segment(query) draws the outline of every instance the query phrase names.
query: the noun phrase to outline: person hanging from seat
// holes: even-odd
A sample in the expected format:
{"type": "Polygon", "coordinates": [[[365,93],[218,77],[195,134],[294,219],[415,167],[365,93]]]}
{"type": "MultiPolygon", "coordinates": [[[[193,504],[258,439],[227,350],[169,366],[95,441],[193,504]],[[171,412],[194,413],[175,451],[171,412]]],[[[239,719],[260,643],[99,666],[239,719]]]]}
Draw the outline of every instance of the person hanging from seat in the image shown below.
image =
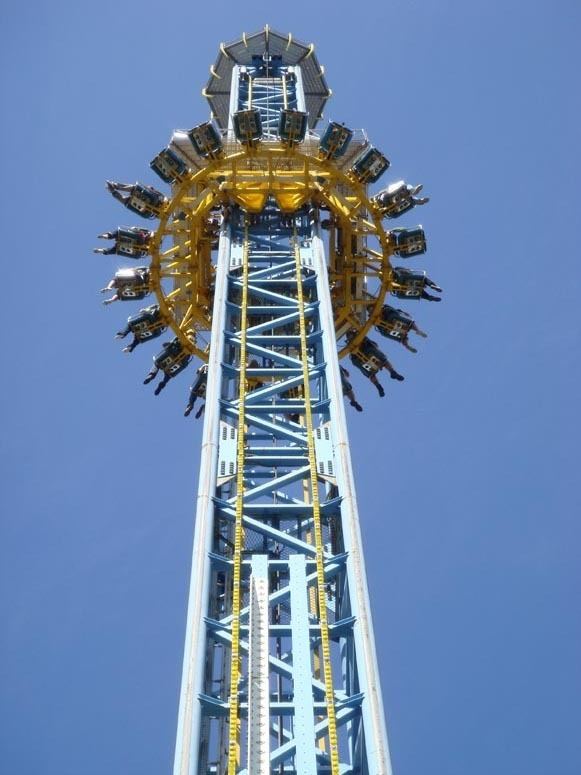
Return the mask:
{"type": "Polygon", "coordinates": [[[129,184],[121,183],[113,181],[106,181],[106,185],[112,196],[133,212],[140,215],[145,218],[152,218],[157,217],[161,208],[167,201],[166,197],[160,192],[152,186],[147,186],[139,183],[129,184]]]}
{"type": "Polygon", "coordinates": [[[373,197],[373,201],[381,208],[383,216],[389,218],[396,218],[418,205],[424,205],[429,201],[429,197],[419,197],[415,196],[424,188],[422,184],[412,186],[402,181],[404,180],[393,183],[373,197]]]}
{"type": "Polygon", "coordinates": [[[440,302],[441,298],[427,293],[425,289],[427,287],[442,293],[442,288],[429,278],[424,271],[413,270],[403,267],[393,267],[393,277],[394,285],[390,293],[400,298],[419,299],[421,298],[429,301],[440,302]]]}
{"type": "MultiPolygon", "coordinates": [[[[252,392],[252,391],[257,389],[263,385],[265,381],[263,377],[257,376],[247,376],[247,386],[248,392],[252,392]]],[[[251,359],[247,365],[247,369],[257,369],[261,368],[260,363],[255,359],[251,359]]]]}
{"type": "Polygon", "coordinates": [[[381,318],[376,324],[376,329],[384,336],[399,342],[407,349],[413,353],[417,353],[417,349],[411,346],[408,341],[410,330],[414,332],[425,339],[428,335],[419,328],[411,316],[403,310],[394,308],[387,304],[382,307],[381,318]]]}
{"type": "Polygon", "coordinates": [[[115,230],[103,233],[98,235],[98,239],[114,240],[114,244],[106,248],[95,248],[92,252],[104,255],[109,255],[116,254],[136,258],[142,257],[148,253],[150,242],[155,232],[139,227],[120,227],[115,230]]]}
{"type": "MultiPolygon", "coordinates": [[[[356,350],[350,354],[350,358],[354,366],[360,370],[374,385],[378,391],[381,398],[385,395],[384,389],[377,379],[377,373],[384,368],[388,370],[391,378],[399,381],[403,381],[404,377],[396,371],[390,362],[374,341],[365,336],[356,350]]],[[[356,331],[349,331],[346,336],[348,344],[356,335],[356,331]]]]}
{"type": "Polygon", "coordinates": [[[138,314],[129,317],[125,328],[117,333],[115,338],[122,339],[126,337],[130,332],[133,333],[134,337],[131,343],[123,348],[123,352],[130,353],[141,343],[160,336],[166,329],[167,325],[164,321],[158,305],[152,305],[140,310],[138,314]]]}
{"type": "Polygon", "coordinates": [[[142,383],[147,384],[155,378],[160,370],[165,374],[154,390],[156,396],[163,390],[170,380],[186,368],[190,361],[192,356],[183,346],[178,337],[176,337],[170,342],[165,342],[162,351],[153,357],[153,366],[142,383]]]}
{"type": "Polygon", "coordinates": [[[115,290],[115,294],[109,299],[104,300],[102,304],[107,305],[119,300],[139,300],[144,298],[151,293],[149,268],[145,266],[134,268],[123,268],[117,271],[114,276],[106,287],[101,289],[100,293],[105,293],[111,290],[115,290]]]}
{"type": "MultiPolygon", "coordinates": [[[[208,371],[208,365],[203,363],[197,370],[197,376],[191,386],[188,401],[184,413],[185,418],[190,415],[195,403],[198,398],[204,400],[206,395],[208,371]]],[[[196,420],[204,413],[205,403],[202,404],[195,415],[196,420]]]]}
{"type": "MultiPolygon", "coordinates": [[[[296,386],[288,389],[280,394],[280,399],[299,399],[303,397],[303,386],[296,386]]],[[[287,420],[294,423],[299,424],[300,420],[300,412],[290,412],[284,413],[287,420]]]]}
{"type": "Polygon", "coordinates": [[[349,371],[340,364],[340,372],[343,395],[349,399],[350,403],[358,412],[362,412],[363,410],[362,406],[357,401],[351,384],[348,379],[349,375],[349,371]]]}
{"type": "Polygon", "coordinates": [[[205,220],[204,231],[213,242],[218,239],[222,221],[222,218],[220,214],[210,214],[205,220]]]}
{"type": "Polygon", "coordinates": [[[338,219],[332,215],[331,217],[324,219],[320,222],[321,228],[328,231],[334,227],[338,225],[338,219]]]}

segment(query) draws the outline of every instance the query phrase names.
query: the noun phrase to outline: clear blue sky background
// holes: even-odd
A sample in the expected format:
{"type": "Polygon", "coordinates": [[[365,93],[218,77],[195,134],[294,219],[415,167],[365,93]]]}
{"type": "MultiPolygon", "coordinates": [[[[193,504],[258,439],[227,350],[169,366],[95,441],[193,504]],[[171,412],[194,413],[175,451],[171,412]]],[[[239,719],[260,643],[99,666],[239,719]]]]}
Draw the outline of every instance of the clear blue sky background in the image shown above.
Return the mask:
{"type": "Polygon", "coordinates": [[[189,378],[176,379],[158,399],[141,382],[152,360],[146,345],[127,358],[112,336],[134,307],[101,308],[99,291],[119,259],[91,255],[97,233],[128,219],[104,190],[104,179],[155,181],[147,165],[176,127],[190,127],[208,116],[201,90],[221,42],[269,25],[315,45],[334,93],[326,116],[363,128],[393,162],[389,178],[423,182],[433,202],[404,221],[422,221],[430,239],[428,255],[417,261],[445,288],[445,303],[408,305],[429,335],[415,356],[392,344],[384,347],[407,381],[389,384],[383,401],[363,378],[354,380],[365,411],[349,421],[395,775],[577,775],[581,773],[579,416],[580,346],[578,215],[581,7],[579,2],[420,0],[341,5],[308,2],[224,4],[175,1],[170,10],[150,1],[5,3],[2,13],[2,279],[2,468],[0,772],[10,775],[156,775],[170,772],[174,744],[201,425],[182,416],[189,378]]]}

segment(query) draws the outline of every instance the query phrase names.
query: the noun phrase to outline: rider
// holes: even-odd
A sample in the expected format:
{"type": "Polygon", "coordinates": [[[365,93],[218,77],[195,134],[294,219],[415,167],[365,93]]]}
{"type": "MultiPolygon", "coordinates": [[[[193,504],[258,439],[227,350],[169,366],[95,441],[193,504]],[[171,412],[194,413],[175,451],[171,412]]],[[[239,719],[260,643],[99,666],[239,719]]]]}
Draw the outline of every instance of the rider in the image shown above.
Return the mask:
{"type": "Polygon", "coordinates": [[[154,233],[148,229],[132,226],[134,227],[120,227],[113,231],[106,232],[98,235],[98,239],[114,240],[114,244],[106,248],[96,248],[92,251],[99,254],[108,255],[116,254],[125,255],[137,258],[147,254],[149,247],[149,243],[154,233]]]}
{"type": "Polygon", "coordinates": [[[393,267],[393,279],[401,288],[394,288],[391,292],[395,295],[402,298],[421,298],[429,301],[440,302],[441,298],[427,293],[425,288],[428,287],[442,293],[442,288],[429,278],[425,272],[416,270],[411,270],[404,267],[393,267]]]}
{"type": "Polygon", "coordinates": [[[154,365],[144,380],[143,384],[147,384],[153,380],[161,369],[165,375],[155,388],[154,394],[157,395],[162,391],[170,380],[186,368],[190,361],[192,356],[183,346],[178,337],[176,337],[170,342],[164,343],[162,351],[153,357],[154,365]]]}
{"type": "MultiPolygon", "coordinates": [[[[388,370],[391,378],[399,381],[403,381],[404,377],[396,371],[384,353],[380,350],[375,342],[367,337],[364,338],[356,350],[350,354],[350,358],[355,367],[359,369],[374,385],[377,389],[380,397],[384,397],[385,391],[375,375],[384,368],[388,370]]],[[[348,344],[356,335],[356,331],[349,331],[346,336],[348,344]]]]}
{"type": "MultiPolygon", "coordinates": [[[[185,417],[189,416],[198,397],[199,399],[205,399],[207,384],[208,368],[208,364],[204,364],[197,369],[197,377],[190,387],[190,392],[188,402],[184,412],[185,417]]],[[[196,420],[200,417],[204,410],[205,404],[202,404],[195,416],[196,420]]]]}
{"type": "Polygon", "coordinates": [[[117,332],[116,338],[123,339],[132,331],[134,337],[131,343],[123,348],[123,352],[130,353],[134,350],[137,345],[150,339],[157,338],[166,330],[167,326],[163,319],[158,305],[152,305],[140,310],[138,314],[129,317],[125,328],[121,331],[117,332]]]}
{"type": "Polygon", "coordinates": [[[388,218],[395,218],[410,210],[415,206],[425,204],[429,201],[429,197],[419,197],[415,196],[424,188],[422,184],[413,186],[402,180],[391,184],[387,188],[382,190],[374,197],[374,201],[381,207],[383,215],[388,218]]]}
{"type": "Polygon", "coordinates": [[[139,183],[129,184],[121,183],[113,181],[106,181],[107,188],[114,197],[130,210],[145,218],[153,218],[157,216],[160,209],[167,201],[163,194],[153,187],[144,185],[139,183]]]}
{"type": "Polygon", "coordinates": [[[362,412],[363,410],[362,406],[357,401],[351,384],[348,379],[349,375],[349,371],[340,364],[340,372],[343,395],[350,399],[350,405],[354,407],[358,412],[362,412]]]}
{"type": "Polygon", "coordinates": [[[386,304],[382,307],[381,318],[376,324],[376,329],[384,336],[400,342],[405,348],[416,354],[418,350],[409,344],[409,332],[412,331],[425,339],[428,335],[419,328],[411,316],[403,310],[394,308],[386,304]]]}
{"type": "Polygon", "coordinates": [[[119,300],[139,300],[145,298],[151,292],[149,268],[145,266],[135,268],[123,268],[118,270],[105,288],[101,288],[101,293],[105,293],[110,290],[115,290],[115,294],[109,299],[104,300],[102,304],[107,305],[119,300]]]}

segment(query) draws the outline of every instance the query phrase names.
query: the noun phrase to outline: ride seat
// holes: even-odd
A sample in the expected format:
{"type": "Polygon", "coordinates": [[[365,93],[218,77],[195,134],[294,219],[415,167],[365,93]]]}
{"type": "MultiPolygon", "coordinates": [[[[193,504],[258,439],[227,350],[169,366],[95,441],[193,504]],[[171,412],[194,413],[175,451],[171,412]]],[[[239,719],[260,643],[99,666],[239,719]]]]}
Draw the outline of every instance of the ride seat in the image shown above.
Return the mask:
{"type": "Polygon", "coordinates": [[[278,134],[281,140],[291,146],[304,140],[306,134],[308,117],[307,113],[301,111],[288,109],[282,109],[280,115],[278,129],[278,134]]]}
{"type": "Polygon", "coordinates": [[[223,151],[221,138],[215,126],[210,122],[206,122],[192,128],[188,133],[188,136],[197,153],[204,158],[214,158],[220,156],[223,151]]]}
{"type": "Polygon", "coordinates": [[[166,183],[171,184],[184,177],[188,171],[188,167],[185,163],[174,151],[169,148],[164,148],[150,163],[150,168],[166,183]]]}
{"type": "Polygon", "coordinates": [[[394,267],[393,274],[393,283],[391,293],[399,298],[408,298],[419,299],[425,287],[425,283],[426,273],[418,270],[409,270],[403,267],[394,267]]]}
{"type": "Polygon", "coordinates": [[[261,139],[263,132],[261,116],[259,109],[250,109],[246,110],[240,110],[233,114],[233,120],[234,132],[239,142],[246,145],[252,145],[261,139]]]}
{"type": "Polygon", "coordinates": [[[157,217],[166,200],[163,194],[155,189],[138,184],[135,184],[131,190],[129,199],[126,205],[128,209],[146,218],[152,218],[157,217]]]}
{"type": "Polygon", "coordinates": [[[382,310],[382,318],[375,324],[376,330],[384,336],[396,340],[401,341],[410,330],[414,320],[406,313],[384,304],[382,310]]]}
{"type": "Polygon", "coordinates": [[[120,227],[117,231],[116,250],[117,254],[126,256],[132,258],[138,258],[147,254],[149,249],[150,230],[144,229],[139,229],[135,227],[120,227]]]}
{"type": "Polygon", "coordinates": [[[351,169],[352,174],[362,183],[371,183],[376,182],[383,173],[389,168],[390,164],[389,160],[377,149],[372,146],[370,146],[359,155],[355,161],[351,169]]]}
{"type": "Polygon", "coordinates": [[[401,257],[409,257],[425,253],[427,248],[427,244],[424,229],[420,226],[409,228],[410,229],[402,228],[391,229],[388,233],[391,243],[394,247],[394,253],[401,257]]]}
{"type": "Polygon", "coordinates": [[[342,125],[336,122],[330,122],[320,141],[319,148],[320,155],[329,159],[337,159],[344,154],[353,136],[353,131],[342,125]]]}
{"type": "Polygon", "coordinates": [[[382,210],[382,216],[389,218],[396,218],[408,211],[414,207],[414,201],[407,185],[404,180],[393,183],[375,197],[374,200],[382,210]]]}

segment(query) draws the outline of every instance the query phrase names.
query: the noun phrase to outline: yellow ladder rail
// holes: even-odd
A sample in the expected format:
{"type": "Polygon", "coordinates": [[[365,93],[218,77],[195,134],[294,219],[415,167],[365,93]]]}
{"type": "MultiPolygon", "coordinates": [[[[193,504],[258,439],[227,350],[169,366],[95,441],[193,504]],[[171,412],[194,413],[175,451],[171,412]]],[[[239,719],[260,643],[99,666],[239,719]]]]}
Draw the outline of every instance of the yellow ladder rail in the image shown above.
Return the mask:
{"type": "Polygon", "coordinates": [[[339,775],[339,757],[332,671],[324,574],[323,543],[314,436],[311,402],[305,309],[299,246],[295,230],[294,245],[301,348],[301,357],[304,383],[305,417],[310,472],[314,535],[316,555],[317,589],[323,670],[326,699],[329,743],[332,775],[339,775]]]}
{"type": "Polygon", "coordinates": [[[248,227],[245,226],[242,269],[242,290],[240,332],[240,352],[237,454],[236,505],[234,529],[233,578],[232,603],[232,639],[230,672],[229,719],[228,775],[236,775],[240,759],[240,726],[238,692],[240,677],[240,621],[241,599],[241,566],[243,543],[243,521],[245,434],[246,361],[246,344],[248,293],[249,250],[248,227]]]}

